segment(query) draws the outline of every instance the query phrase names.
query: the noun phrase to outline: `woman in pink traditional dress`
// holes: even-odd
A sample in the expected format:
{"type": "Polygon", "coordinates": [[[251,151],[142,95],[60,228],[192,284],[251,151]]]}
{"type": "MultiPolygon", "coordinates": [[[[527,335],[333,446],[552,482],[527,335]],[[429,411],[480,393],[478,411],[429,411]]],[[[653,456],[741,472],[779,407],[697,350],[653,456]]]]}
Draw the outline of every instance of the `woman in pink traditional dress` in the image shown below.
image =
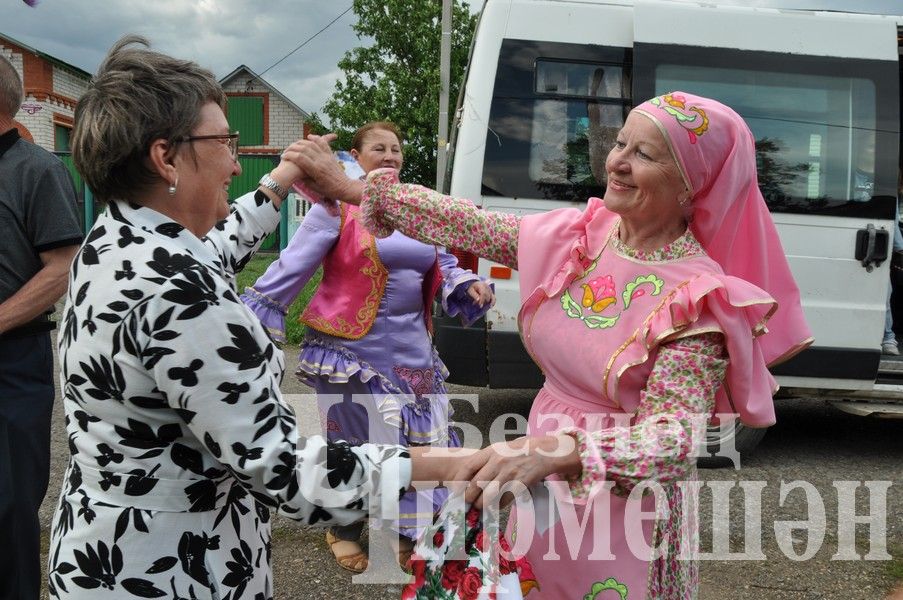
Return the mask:
{"type": "Polygon", "coordinates": [[[455,200],[421,187],[400,184],[392,171],[371,172],[365,184],[344,182],[327,162],[328,146],[325,139],[308,140],[297,162],[327,197],[361,202],[365,221],[376,235],[386,235],[395,229],[420,239],[462,248],[519,270],[522,303],[518,321],[524,344],[547,378],[530,411],[529,436],[516,442],[529,452],[520,460],[504,458],[491,446],[473,458],[460,479],[472,480],[469,499],[479,493],[480,482],[519,479],[529,486],[553,468],[565,478],[555,488],[560,521],[546,528],[515,509],[508,524],[513,549],[525,548],[539,583],[530,598],[616,600],[693,598],[699,584],[694,560],[695,504],[686,482],[695,479],[694,426],[699,433],[699,416],[733,412],[746,426],[767,427],[775,421],[772,396],[778,387],[766,367],[791,357],[813,341],[776,230],[757,185],[753,135],[739,114],[715,100],[674,91],[642,103],[631,112],[606,159],[606,199],[590,198],[585,210],[563,209],[524,217],[478,210],[469,201],[455,200]],[[573,450],[549,459],[548,450],[568,443],[573,450]]]}
{"type": "MultiPolygon", "coordinates": [[[[457,266],[457,258],[440,248],[417,241],[398,233],[377,240],[360,222],[358,206],[344,205],[333,214],[320,205],[314,205],[277,261],[241,297],[277,341],[284,342],[287,309],[322,264],[324,278],[300,319],[308,328],[302,344],[296,376],[317,391],[317,401],[328,440],[344,440],[354,445],[372,442],[459,447],[460,442],[447,423],[449,408],[444,381],[448,374],[431,343],[431,302],[438,292],[447,313],[469,324],[484,314],[495,300],[491,287],[479,276],[457,266]]],[[[360,127],[353,137],[351,154],[365,174],[379,168],[402,169],[402,135],[393,123],[379,120],[360,127]]],[[[422,490],[404,495],[400,509],[398,553],[402,567],[407,564],[420,523],[429,523],[434,509],[445,500],[445,490],[422,490]],[[417,495],[424,496],[424,513],[418,514],[417,495]]],[[[365,522],[329,528],[326,539],[340,566],[358,574],[367,568],[368,558],[359,543],[365,522]]]]}

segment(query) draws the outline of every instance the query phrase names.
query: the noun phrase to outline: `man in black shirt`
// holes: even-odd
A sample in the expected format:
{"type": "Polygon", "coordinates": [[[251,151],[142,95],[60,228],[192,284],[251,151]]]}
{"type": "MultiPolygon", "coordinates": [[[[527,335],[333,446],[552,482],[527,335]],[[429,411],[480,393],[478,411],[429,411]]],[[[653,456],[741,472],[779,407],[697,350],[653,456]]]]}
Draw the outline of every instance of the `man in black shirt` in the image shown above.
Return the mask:
{"type": "Polygon", "coordinates": [[[32,600],[40,597],[40,527],[37,513],[48,486],[50,454],[50,423],[54,392],[53,356],[50,332],[55,324],[49,319],[55,303],[66,291],[70,264],[83,237],[71,177],[60,160],[41,148],[20,138],[13,120],[24,98],[22,81],[12,64],[0,55],[0,407],[0,599],[32,600]]]}

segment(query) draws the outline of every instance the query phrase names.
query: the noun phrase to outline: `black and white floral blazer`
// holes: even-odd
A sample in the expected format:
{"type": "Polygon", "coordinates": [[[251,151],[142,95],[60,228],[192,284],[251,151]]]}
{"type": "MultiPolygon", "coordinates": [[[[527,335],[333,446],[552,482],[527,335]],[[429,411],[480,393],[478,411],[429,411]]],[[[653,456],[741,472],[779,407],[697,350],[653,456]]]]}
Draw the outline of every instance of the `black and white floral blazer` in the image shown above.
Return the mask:
{"type": "Polygon", "coordinates": [[[48,583],[52,598],[170,598],[265,599],[273,597],[270,561],[270,509],[309,524],[347,524],[371,514],[389,519],[397,515],[398,497],[410,482],[410,460],[403,447],[332,444],[320,437],[300,438],[292,411],[279,394],[285,358],[235,292],[233,277],[278,223],[279,213],[265,195],[258,192],[238,199],[231,214],[202,240],[158,212],[124,202],[111,203],[93,227],[73,264],[67,300],[59,334],[61,382],[71,456],[52,528],[48,583]]]}

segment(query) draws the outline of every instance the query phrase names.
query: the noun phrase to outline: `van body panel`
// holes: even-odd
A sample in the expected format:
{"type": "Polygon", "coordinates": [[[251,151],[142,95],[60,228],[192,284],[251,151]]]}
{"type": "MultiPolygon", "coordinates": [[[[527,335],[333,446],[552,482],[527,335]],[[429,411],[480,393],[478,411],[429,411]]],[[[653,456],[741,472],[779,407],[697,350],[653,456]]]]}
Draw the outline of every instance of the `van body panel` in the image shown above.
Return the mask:
{"type": "Polygon", "coordinates": [[[665,42],[675,45],[753,50],[767,52],[782,52],[814,56],[826,56],[897,61],[897,48],[886,41],[896,38],[896,23],[893,17],[844,13],[818,12],[732,6],[719,6],[648,0],[637,0],[633,9],[635,16],[634,32],[635,42],[661,43],[665,42]]]}

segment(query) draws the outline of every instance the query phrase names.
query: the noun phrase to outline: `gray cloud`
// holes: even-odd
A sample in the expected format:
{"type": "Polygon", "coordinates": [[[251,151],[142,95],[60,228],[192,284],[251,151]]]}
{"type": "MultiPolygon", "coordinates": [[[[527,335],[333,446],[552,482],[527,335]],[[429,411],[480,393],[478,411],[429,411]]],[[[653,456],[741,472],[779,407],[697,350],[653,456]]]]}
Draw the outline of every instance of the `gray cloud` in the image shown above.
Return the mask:
{"type": "MultiPolygon", "coordinates": [[[[265,4],[243,0],[157,0],[153,2],[94,0],[43,0],[33,9],[21,1],[7,0],[0,4],[0,32],[34,48],[89,72],[94,72],[108,49],[122,34],[135,33],[148,37],[155,48],[173,55],[194,60],[212,70],[220,78],[244,63],[259,73],[274,63],[345,10],[351,2],[327,3],[315,0],[271,0],[265,4]]],[[[317,112],[332,92],[337,79],[342,76],[336,65],[346,50],[361,43],[351,29],[355,16],[349,12],[312,42],[265,74],[264,78],[304,109],[317,112]]]]}
{"type": "MultiPolygon", "coordinates": [[[[327,2],[320,0],[273,0],[263,3],[246,0],[155,0],[151,2],[131,0],[43,0],[33,9],[20,0],[2,0],[0,4],[0,31],[32,47],[90,72],[95,71],[108,48],[124,33],[138,33],[147,36],[158,50],[180,57],[192,59],[209,68],[220,78],[242,63],[259,73],[274,63],[349,7],[351,1],[327,2]]],[[[312,42],[265,74],[264,78],[306,111],[319,111],[342,74],[335,66],[347,49],[368,41],[358,39],[351,28],[355,16],[350,11],[312,42]]],[[[886,14],[901,14],[901,0],[718,0],[726,4],[867,11],[886,14]]],[[[477,10],[483,2],[474,0],[472,10],[477,10]]]]}

